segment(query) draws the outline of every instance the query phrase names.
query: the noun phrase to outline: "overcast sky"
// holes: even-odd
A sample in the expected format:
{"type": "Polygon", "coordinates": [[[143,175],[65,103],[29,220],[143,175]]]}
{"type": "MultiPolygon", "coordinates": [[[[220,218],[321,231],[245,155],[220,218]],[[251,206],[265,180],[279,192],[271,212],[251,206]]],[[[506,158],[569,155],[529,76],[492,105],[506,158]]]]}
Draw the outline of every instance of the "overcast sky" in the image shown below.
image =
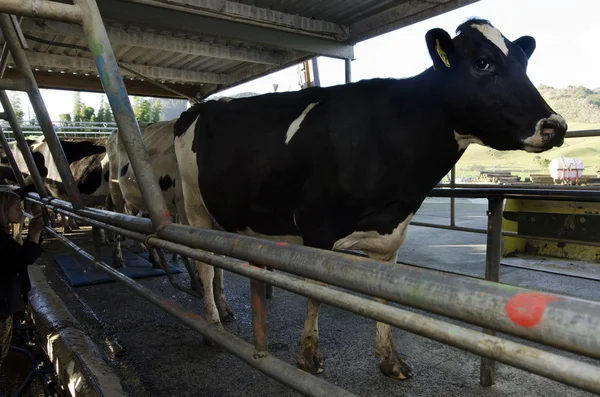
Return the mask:
{"type": "MultiPolygon", "coordinates": [[[[600,13],[600,0],[481,0],[476,3],[355,45],[355,59],[352,63],[352,81],[377,77],[408,77],[419,73],[432,64],[425,45],[424,36],[429,29],[437,27],[445,29],[453,37],[457,26],[467,18],[475,16],[487,19],[509,39],[513,40],[523,35],[531,35],[537,40],[537,48],[529,63],[528,74],[535,85],[542,84],[555,87],[565,87],[569,85],[581,85],[592,89],[600,87],[600,24],[598,20],[600,13]]],[[[273,83],[279,84],[279,91],[295,90],[299,89],[298,65],[220,93],[226,95],[248,91],[260,93],[273,92],[273,83]]],[[[71,92],[55,90],[41,90],[52,120],[58,120],[58,114],[71,112],[73,105],[73,96],[71,92]]],[[[344,83],[344,61],[319,57],[319,70],[322,87],[344,83]]],[[[82,93],[82,99],[87,105],[98,109],[101,94],[82,93]]],[[[23,104],[29,104],[24,97],[23,104]]],[[[26,112],[28,106],[22,106],[26,112]]]]}

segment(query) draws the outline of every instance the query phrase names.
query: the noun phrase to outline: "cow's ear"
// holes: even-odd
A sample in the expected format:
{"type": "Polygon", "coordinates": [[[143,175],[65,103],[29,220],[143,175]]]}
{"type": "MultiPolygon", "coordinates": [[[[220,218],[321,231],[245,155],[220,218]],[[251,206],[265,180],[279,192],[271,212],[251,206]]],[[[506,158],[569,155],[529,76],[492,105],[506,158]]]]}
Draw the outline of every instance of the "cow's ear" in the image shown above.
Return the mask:
{"type": "Polygon", "coordinates": [[[455,51],[453,42],[448,33],[442,29],[436,28],[427,32],[426,37],[426,41],[429,52],[436,70],[443,68],[448,68],[452,67],[452,61],[455,57],[455,51]]]}
{"type": "Polygon", "coordinates": [[[519,46],[524,52],[528,59],[530,58],[536,47],[536,42],[534,38],[530,36],[522,36],[514,41],[513,43],[519,46]]]}

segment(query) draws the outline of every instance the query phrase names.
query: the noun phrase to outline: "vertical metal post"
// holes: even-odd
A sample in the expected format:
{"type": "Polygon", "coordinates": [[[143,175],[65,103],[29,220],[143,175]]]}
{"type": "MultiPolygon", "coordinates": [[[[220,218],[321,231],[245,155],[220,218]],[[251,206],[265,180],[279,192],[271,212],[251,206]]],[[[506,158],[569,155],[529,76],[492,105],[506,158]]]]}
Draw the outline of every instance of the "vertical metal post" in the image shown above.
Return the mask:
{"type": "MultiPolygon", "coordinates": [[[[486,270],[485,279],[491,281],[498,282],[500,277],[500,268],[501,250],[502,234],[503,198],[490,198],[488,202],[488,227],[486,257],[486,270]]],[[[480,384],[483,386],[492,386],[495,382],[495,361],[482,357],[480,369],[480,384]]],[[[489,335],[496,335],[495,331],[488,329],[482,329],[483,332],[489,335]]]]}
{"type": "Polygon", "coordinates": [[[68,195],[75,208],[79,209],[83,207],[80,194],[65,156],[62,147],[54,129],[40,92],[25,53],[21,47],[19,41],[15,28],[12,23],[10,16],[6,14],[0,14],[0,28],[4,36],[10,52],[16,65],[25,81],[28,86],[27,92],[38,121],[44,135],[52,156],[68,195]]]}
{"type": "Polygon", "coordinates": [[[102,85],[105,91],[119,129],[119,136],[123,142],[150,215],[154,229],[158,230],[160,226],[170,222],[170,214],[159,186],[145,146],[121,74],[97,5],[95,0],[74,0],[74,4],[81,9],[83,17],[83,28],[88,41],[88,46],[94,57],[102,85]]]}
{"type": "Polygon", "coordinates": [[[254,279],[250,279],[251,291],[251,297],[252,319],[254,342],[257,351],[266,353],[268,350],[268,342],[266,322],[266,287],[265,282],[254,279]]]}
{"type": "Polygon", "coordinates": [[[350,83],[351,81],[351,69],[352,71],[351,62],[352,62],[351,59],[345,59],[345,81],[346,83],[350,83]]]}
{"type": "MultiPolygon", "coordinates": [[[[5,91],[0,89],[0,102],[3,108],[13,132],[14,137],[17,142],[17,145],[26,163],[35,186],[40,196],[45,197],[48,195],[45,187],[43,178],[41,176],[33,158],[32,154],[21,129],[9,99],[5,91]]],[[[20,174],[20,170],[18,167],[12,171],[20,174]]],[[[5,15],[0,15],[1,18],[5,15]]]]}
{"type": "Polygon", "coordinates": [[[7,139],[2,128],[0,126],[0,143],[2,146],[7,157],[9,163],[15,175],[17,182],[20,186],[25,186],[25,181],[21,172],[20,171],[15,159],[14,155],[11,150],[7,139]]]}
{"type": "Polygon", "coordinates": [[[320,87],[320,80],[317,57],[311,59],[311,65],[313,78],[313,82],[314,86],[320,87]]]}
{"type": "MultiPolygon", "coordinates": [[[[453,195],[450,199],[450,224],[452,227],[456,226],[456,222],[455,203],[455,198],[453,195]]],[[[451,179],[450,183],[451,189],[454,189],[456,184],[456,169],[454,166],[451,170],[451,179]]]]}

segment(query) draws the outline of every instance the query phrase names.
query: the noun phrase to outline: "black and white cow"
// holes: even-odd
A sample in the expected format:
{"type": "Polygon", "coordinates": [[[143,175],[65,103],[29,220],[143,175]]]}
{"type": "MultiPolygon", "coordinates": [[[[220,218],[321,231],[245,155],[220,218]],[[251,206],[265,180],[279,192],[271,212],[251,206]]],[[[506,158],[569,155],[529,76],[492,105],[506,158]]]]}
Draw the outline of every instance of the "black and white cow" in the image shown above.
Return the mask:
{"type": "MultiPolygon", "coordinates": [[[[178,214],[182,222],[186,224],[185,211],[183,205],[183,196],[173,144],[173,126],[176,120],[139,125],[144,143],[146,147],[166,203],[171,214],[178,214]]],[[[110,197],[115,212],[142,215],[149,213],[147,209],[140,189],[123,142],[119,140],[118,130],[114,130],[107,140],[106,145],[109,160],[110,180],[109,187],[110,197]]],[[[116,239],[113,254],[113,267],[124,267],[120,239],[116,239]]],[[[150,250],[150,257],[153,267],[159,268],[158,258],[153,250],[150,250]]],[[[148,247],[140,246],[144,251],[148,247]]]]}
{"type": "MultiPolygon", "coordinates": [[[[60,138],[60,140],[64,153],[81,195],[82,200],[86,206],[101,206],[105,204],[108,193],[108,177],[109,169],[108,158],[103,139],[93,139],[89,138],[69,139],[60,138]]],[[[60,175],[52,156],[48,144],[42,136],[38,140],[29,142],[31,151],[38,170],[44,179],[48,193],[54,197],[70,201],[60,175]]],[[[22,153],[17,149],[16,144],[11,142],[10,146],[18,166],[24,177],[29,177],[29,172],[22,153]]],[[[66,232],[77,225],[72,222],[70,224],[65,220],[64,224],[66,232]]],[[[4,157],[1,163],[8,163],[8,158],[4,157]]]]}
{"type": "MultiPolygon", "coordinates": [[[[181,174],[186,212],[190,225],[294,242],[327,250],[362,250],[371,258],[394,262],[410,221],[430,191],[449,171],[472,142],[503,150],[522,150],[537,153],[562,145],[567,126],[565,120],[548,106],[526,75],[528,61],[535,48],[535,40],[527,35],[511,42],[486,20],[472,19],[460,25],[454,38],[442,29],[432,29],[424,37],[434,66],[408,79],[375,79],[326,88],[311,88],[295,92],[268,94],[250,98],[208,102],[197,105],[182,114],[175,127],[175,150],[181,174]]],[[[319,374],[323,367],[318,341],[318,314],[320,303],[309,299],[307,317],[302,335],[298,363],[304,370],[319,374]]],[[[411,369],[400,357],[393,344],[390,326],[377,322],[376,347],[382,374],[402,380],[411,376],[411,369]]],[[[220,293],[215,300],[211,290],[216,269],[198,262],[205,293],[205,318],[216,325],[229,313],[225,297],[220,293]]]]}

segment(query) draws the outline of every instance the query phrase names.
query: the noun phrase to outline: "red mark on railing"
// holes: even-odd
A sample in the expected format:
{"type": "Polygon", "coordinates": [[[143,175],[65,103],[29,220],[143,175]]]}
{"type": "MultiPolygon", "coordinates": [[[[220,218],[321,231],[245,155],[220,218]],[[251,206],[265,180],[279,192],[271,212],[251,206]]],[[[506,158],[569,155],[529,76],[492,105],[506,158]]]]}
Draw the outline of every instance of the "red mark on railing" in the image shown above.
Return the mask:
{"type": "Polygon", "coordinates": [[[231,247],[233,251],[235,248],[236,243],[240,238],[241,237],[236,237],[233,241],[231,247]]]}
{"type": "Polygon", "coordinates": [[[278,242],[274,245],[276,245],[276,247],[281,247],[285,245],[287,245],[287,243],[283,242],[278,242]]]}
{"type": "Polygon", "coordinates": [[[519,293],[512,297],[505,305],[505,314],[516,324],[523,327],[531,327],[537,325],[541,320],[547,304],[559,300],[560,298],[539,293],[532,292],[528,293],[519,293]]]}

